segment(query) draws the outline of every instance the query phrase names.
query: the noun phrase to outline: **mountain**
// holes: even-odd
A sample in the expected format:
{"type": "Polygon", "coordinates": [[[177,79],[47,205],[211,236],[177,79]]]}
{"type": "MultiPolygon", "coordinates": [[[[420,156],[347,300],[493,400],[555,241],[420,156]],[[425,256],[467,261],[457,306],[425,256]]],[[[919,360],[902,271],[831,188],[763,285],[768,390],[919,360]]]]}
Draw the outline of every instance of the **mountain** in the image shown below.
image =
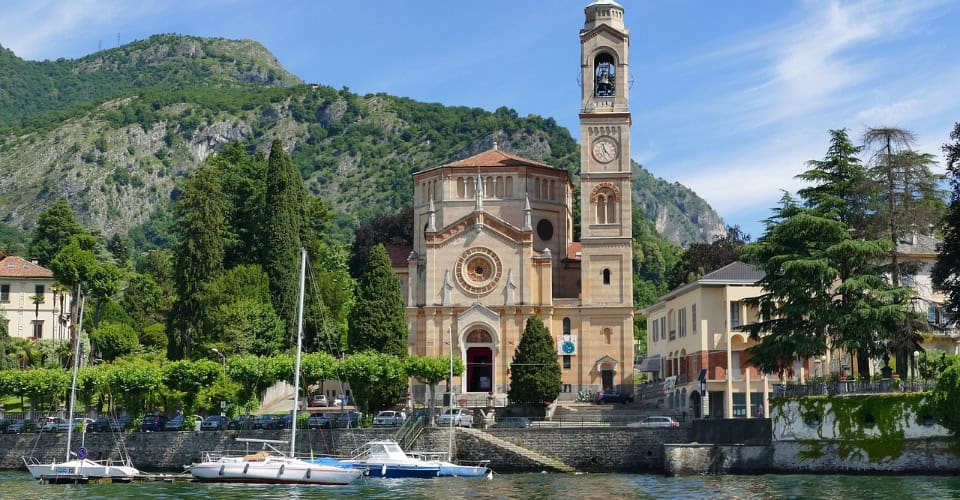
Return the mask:
{"type": "MultiPolygon", "coordinates": [[[[521,116],[506,107],[490,112],[478,108],[450,107],[382,94],[357,95],[346,89],[304,84],[283,69],[274,56],[256,42],[162,35],[74,60],[27,62],[4,50],[0,57],[0,220],[29,230],[38,214],[57,198],[67,198],[84,224],[100,227],[107,235],[140,227],[140,233],[156,232],[169,215],[166,208],[177,195],[177,183],[207,157],[228,142],[242,141],[250,151],[266,149],[274,139],[281,139],[312,193],[322,196],[335,210],[340,239],[349,239],[357,222],[411,203],[411,172],[469,156],[491,147],[495,140],[506,151],[576,172],[580,152],[570,133],[549,117],[521,116]]],[[[705,240],[723,228],[718,215],[688,188],[657,179],[635,164],[634,199],[666,237],[677,243],[705,240]]]]}

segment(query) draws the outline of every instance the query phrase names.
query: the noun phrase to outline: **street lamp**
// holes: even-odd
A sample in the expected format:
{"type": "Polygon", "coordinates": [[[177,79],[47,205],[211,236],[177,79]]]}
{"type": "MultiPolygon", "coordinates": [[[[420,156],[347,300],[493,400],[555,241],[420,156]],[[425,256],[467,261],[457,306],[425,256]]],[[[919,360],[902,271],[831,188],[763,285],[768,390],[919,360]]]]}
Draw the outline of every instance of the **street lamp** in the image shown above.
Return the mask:
{"type": "Polygon", "coordinates": [[[212,348],[211,351],[219,356],[220,356],[222,363],[222,367],[224,375],[225,377],[226,361],[226,356],[222,353],[216,348],[212,348]]]}
{"type": "Polygon", "coordinates": [[[913,353],[913,370],[914,380],[918,380],[919,379],[918,375],[918,360],[920,353],[916,349],[913,353]]]}

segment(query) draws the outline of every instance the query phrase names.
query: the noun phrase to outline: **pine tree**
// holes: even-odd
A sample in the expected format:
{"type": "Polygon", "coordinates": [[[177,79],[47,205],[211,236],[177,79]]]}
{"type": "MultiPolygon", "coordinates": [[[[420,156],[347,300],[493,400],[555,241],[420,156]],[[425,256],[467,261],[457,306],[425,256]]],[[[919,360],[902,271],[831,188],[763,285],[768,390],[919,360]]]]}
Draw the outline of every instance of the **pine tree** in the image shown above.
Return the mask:
{"type": "Polygon", "coordinates": [[[407,354],[408,329],[406,324],[405,309],[399,279],[393,271],[387,252],[382,244],[378,244],[370,250],[366,271],[360,280],[354,305],[349,318],[348,347],[352,353],[359,353],[366,350],[372,350],[404,358],[407,354]]]}
{"type": "Polygon", "coordinates": [[[265,251],[263,267],[269,277],[274,309],[283,321],[287,330],[288,345],[291,345],[295,336],[299,281],[302,218],[304,211],[304,192],[303,183],[299,173],[295,170],[289,157],[284,151],[281,141],[273,140],[268,163],[267,188],[265,202],[266,217],[265,236],[265,251]]]}
{"type": "Polygon", "coordinates": [[[71,237],[83,233],[83,227],[77,222],[75,214],[69,204],[63,200],[59,200],[39,215],[30,246],[30,256],[44,266],[48,266],[56,254],[69,243],[71,237]]]}
{"type": "Polygon", "coordinates": [[[540,318],[534,316],[529,318],[512,361],[511,368],[511,380],[508,395],[511,402],[529,405],[542,405],[557,398],[562,388],[561,368],[557,358],[554,340],[540,318]]]}
{"type": "Polygon", "coordinates": [[[200,301],[205,285],[220,275],[223,269],[224,251],[223,233],[226,229],[225,206],[217,169],[209,164],[196,170],[184,186],[184,193],[176,207],[178,219],[177,229],[179,242],[174,251],[176,264],[174,280],[177,296],[170,318],[168,356],[172,359],[191,358],[193,343],[202,336],[205,314],[200,301]]]}
{"type": "Polygon", "coordinates": [[[811,160],[807,162],[809,169],[795,177],[814,185],[799,190],[798,194],[806,201],[806,206],[817,209],[833,217],[862,235],[865,228],[871,190],[867,170],[856,155],[864,149],[853,145],[844,129],[829,131],[831,138],[827,153],[823,160],[811,160]]]}
{"type": "Polygon", "coordinates": [[[942,224],[944,239],[938,258],[932,272],[932,277],[935,285],[949,295],[946,306],[947,311],[953,315],[960,313],[960,122],[957,122],[950,136],[954,142],[943,146],[944,159],[951,190],[949,207],[942,224]]]}

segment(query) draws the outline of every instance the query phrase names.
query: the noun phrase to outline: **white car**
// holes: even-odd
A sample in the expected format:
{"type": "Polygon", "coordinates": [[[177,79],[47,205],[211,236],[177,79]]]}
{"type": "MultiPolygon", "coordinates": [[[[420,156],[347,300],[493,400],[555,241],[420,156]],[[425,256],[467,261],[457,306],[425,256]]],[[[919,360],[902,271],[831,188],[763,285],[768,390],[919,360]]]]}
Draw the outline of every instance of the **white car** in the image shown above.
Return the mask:
{"type": "Polygon", "coordinates": [[[644,419],[637,425],[640,427],[651,428],[655,428],[666,427],[664,428],[678,427],[679,423],[675,421],[672,417],[664,416],[652,416],[644,419]]]}
{"type": "Polygon", "coordinates": [[[329,402],[326,395],[321,394],[317,394],[312,397],[310,405],[316,407],[325,407],[329,406],[329,402]]]}
{"type": "Polygon", "coordinates": [[[473,423],[473,415],[471,410],[464,408],[454,408],[444,410],[439,417],[438,426],[452,426],[472,427],[473,423]]]}
{"type": "Polygon", "coordinates": [[[380,411],[373,421],[373,426],[398,426],[403,424],[406,419],[404,412],[392,411],[380,411]]]}

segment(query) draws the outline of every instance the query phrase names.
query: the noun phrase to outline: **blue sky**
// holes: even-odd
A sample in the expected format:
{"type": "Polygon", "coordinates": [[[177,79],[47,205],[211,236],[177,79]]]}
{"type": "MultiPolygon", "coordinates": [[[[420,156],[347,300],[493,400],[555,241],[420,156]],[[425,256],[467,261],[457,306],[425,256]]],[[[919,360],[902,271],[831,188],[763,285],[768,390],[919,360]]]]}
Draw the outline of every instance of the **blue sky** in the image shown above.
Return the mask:
{"type": "MultiPolygon", "coordinates": [[[[858,139],[866,126],[899,126],[918,133],[917,149],[938,155],[960,113],[960,3],[940,0],[870,1],[622,1],[631,33],[631,109],[634,115],[632,156],[655,175],[689,186],[718,210],[728,224],[739,224],[756,238],[783,189],[794,191],[800,186],[792,177],[804,169],[804,162],[824,156],[828,129],[845,127],[858,139]]],[[[292,1],[256,2],[243,0],[177,1],[74,0],[70,1],[17,0],[5,2],[0,21],[0,44],[27,59],[75,58],[111,46],[161,33],[257,39],[278,57],[283,65],[302,79],[364,93],[384,92],[425,101],[493,109],[506,105],[521,113],[553,117],[577,137],[579,33],[587,0],[381,1],[292,1]]]]}

